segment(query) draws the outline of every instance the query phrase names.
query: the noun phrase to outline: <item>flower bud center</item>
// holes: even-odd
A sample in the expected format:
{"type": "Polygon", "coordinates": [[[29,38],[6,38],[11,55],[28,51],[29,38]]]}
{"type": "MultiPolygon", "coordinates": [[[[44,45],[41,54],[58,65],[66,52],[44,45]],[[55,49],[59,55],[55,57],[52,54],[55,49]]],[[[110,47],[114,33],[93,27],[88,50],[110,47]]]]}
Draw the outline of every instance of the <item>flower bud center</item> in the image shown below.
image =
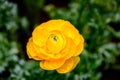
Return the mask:
{"type": "Polygon", "coordinates": [[[58,32],[54,32],[50,34],[47,40],[46,44],[47,48],[47,52],[51,54],[57,53],[61,51],[64,46],[65,41],[62,35],[60,35],[62,34],[58,32]]]}
{"type": "Polygon", "coordinates": [[[51,34],[51,39],[55,42],[57,42],[59,40],[58,36],[57,36],[53,34],[52,36],[51,34]]]}

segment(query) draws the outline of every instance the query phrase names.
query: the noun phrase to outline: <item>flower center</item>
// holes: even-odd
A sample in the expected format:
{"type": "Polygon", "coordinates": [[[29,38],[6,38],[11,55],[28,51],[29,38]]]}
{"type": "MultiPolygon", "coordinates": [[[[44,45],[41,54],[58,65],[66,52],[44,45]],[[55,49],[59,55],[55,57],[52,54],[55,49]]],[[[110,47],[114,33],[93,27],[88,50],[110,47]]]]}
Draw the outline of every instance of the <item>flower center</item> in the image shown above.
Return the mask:
{"type": "Polygon", "coordinates": [[[48,53],[52,54],[60,52],[60,50],[64,47],[65,41],[62,35],[60,34],[62,33],[57,32],[53,32],[53,34],[52,32],[48,38],[47,43],[46,41],[47,51],[48,53]]]}
{"type": "Polygon", "coordinates": [[[59,38],[55,35],[53,35],[55,34],[51,35],[51,39],[55,42],[57,42],[59,38]]]}

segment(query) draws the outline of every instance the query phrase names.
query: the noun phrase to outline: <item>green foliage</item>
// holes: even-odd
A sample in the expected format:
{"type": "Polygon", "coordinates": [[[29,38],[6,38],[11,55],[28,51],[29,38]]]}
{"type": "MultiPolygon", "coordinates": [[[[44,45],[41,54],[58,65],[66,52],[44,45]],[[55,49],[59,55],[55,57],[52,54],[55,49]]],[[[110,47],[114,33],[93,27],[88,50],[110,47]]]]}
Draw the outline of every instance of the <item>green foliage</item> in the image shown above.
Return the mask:
{"type": "Polygon", "coordinates": [[[20,18],[21,20],[18,19],[17,11],[17,7],[16,4],[11,3],[6,0],[0,0],[0,80],[4,80],[6,79],[11,80],[13,78],[19,80],[21,80],[22,79],[24,74],[22,73],[29,74],[26,72],[28,72],[26,68],[25,71],[23,67],[24,65],[25,64],[26,64],[24,59],[20,58],[19,56],[20,52],[22,52],[20,48],[20,44],[17,40],[18,36],[17,31],[19,28],[18,24],[21,24],[23,28],[25,26],[26,26],[27,21],[25,24],[26,19],[24,18],[20,18]],[[24,23],[21,21],[22,19],[24,22],[24,23]]]}
{"type": "MultiPolygon", "coordinates": [[[[44,9],[47,12],[51,19],[60,19],[69,20],[80,32],[84,37],[85,41],[85,46],[84,50],[80,56],[81,60],[79,64],[77,66],[72,72],[65,74],[59,74],[55,71],[47,71],[40,69],[39,64],[39,60],[38,62],[33,60],[27,59],[26,58],[26,54],[23,50],[22,48],[24,44],[19,43],[19,39],[21,39],[19,31],[20,30],[28,32],[30,28],[27,18],[18,16],[18,9],[16,4],[14,3],[9,2],[6,0],[0,0],[0,80],[100,80],[101,77],[105,75],[102,74],[101,68],[102,66],[102,70],[105,70],[110,68],[113,69],[120,70],[120,69],[119,65],[116,65],[116,57],[120,55],[120,31],[118,27],[119,25],[117,25],[117,27],[111,25],[111,23],[118,23],[120,24],[120,7],[119,5],[120,1],[118,0],[105,0],[93,0],[72,0],[70,1],[72,2],[68,3],[68,6],[60,8],[56,7],[52,4],[48,5],[44,5],[47,0],[37,0],[33,1],[25,0],[24,3],[27,7],[28,12],[30,13],[29,17],[34,17],[34,19],[38,19],[38,15],[40,11],[44,9]],[[114,66],[109,66],[112,64],[114,66]]],[[[35,22],[32,22],[38,24],[38,20],[32,20],[35,22]]]]}
{"type": "Polygon", "coordinates": [[[14,31],[18,28],[16,27],[17,25],[16,21],[17,15],[16,16],[17,13],[17,6],[14,4],[6,2],[8,1],[2,0],[0,2],[0,28],[2,28],[8,30],[14,31]]]}

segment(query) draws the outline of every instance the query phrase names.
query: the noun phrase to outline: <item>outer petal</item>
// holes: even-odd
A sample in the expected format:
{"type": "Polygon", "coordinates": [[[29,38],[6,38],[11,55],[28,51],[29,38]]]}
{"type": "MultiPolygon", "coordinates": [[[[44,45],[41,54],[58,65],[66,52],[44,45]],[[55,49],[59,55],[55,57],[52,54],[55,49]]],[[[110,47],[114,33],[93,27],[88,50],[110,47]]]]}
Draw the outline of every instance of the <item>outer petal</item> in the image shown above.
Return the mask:
{"type": "Polygon", "coordinates": [[[41,47],[43,47],[45,45],[47,38],[48,40],[49,34],[48,30],[41,26],[41,25],[37,27],[36,27],[33,32],[32,34],[33,42],[37,45],[41,47]]]}
{"type": "Polygon", "coordinates": [[[64,64],[65,60],[60,60],[50,61],[46,60],[48,61],[42,61],[40,62],[40,66],[42,69],[49,70],[54,70],[60,67],[64,64]]]}
{"type": "Polygon", "coordinates": [[[78,31],[70,22],[66,21],[65,21],[64,25],[62,27],[61,32],[68,37],[72,39],[74,39],[76,35],[78,32],[78,31]]]}
{"type": "Polygon", "coordinates": [[[30,38],[27,44],[27,53],[29,58],[33,58],[34,55],[34,59],[36,60],[40,60],[42,59],[38,57],[35,50],[34,49],[32,45],[32,38],[30,38]]]}
{"type": "Polygon", "coordinates": [[[82,35],[78,34],[80,35],[76,36],[76,39],[75,37],[74,41],[77,47],[76,46],[76,51],[74,55],[74,56],[78,56],[83,50],[84,46],[84,37],[83,39],[82,35]]]}
{"type": "Polygon", "coordinates": [[[79,55],[82,51],[84,46],[84,40],[82,36],[82,34],[81,36],[79,32],[70,22],[66,21],[62,27],[61,31],[62,31],[64,35],[72,39],[74,42],[76,46],[76,51],[74,55],[75,56],[79,55]]]}
{"type": "Polygon", "coordinates": [[[77,65],[80,61],[80,58],[81,57],[77,56],[73,58],[74,64],[71,70],[73,70],[77,65]]]}
{"type": "Polygon", "coordinates": [[[48,59],[48,57],[41,53],[44,53],[41,51],[40,53],[40,48],[39,48],[33,43],[32,38],[30,38],[27,44],[27,53],[30,59],[31,58],[32,58],[36,60],[43,60],[48,59]]]}
{"type": "Polygon", "coordinates": [[[39,26],[46,28],[49,32],[56,30],[61,30],[66,21],[59,19],[57,20],[50,20],[39,26]]]}
{"type": "Polygon", "coordinates": [[[81,59],[77,56],[75,57],[73,57],[67,60],[66,61],[61,67],[57,69],[57,72],[60,73],[67,73],[73,70],[76,66],[80,60],[81,59]]]}

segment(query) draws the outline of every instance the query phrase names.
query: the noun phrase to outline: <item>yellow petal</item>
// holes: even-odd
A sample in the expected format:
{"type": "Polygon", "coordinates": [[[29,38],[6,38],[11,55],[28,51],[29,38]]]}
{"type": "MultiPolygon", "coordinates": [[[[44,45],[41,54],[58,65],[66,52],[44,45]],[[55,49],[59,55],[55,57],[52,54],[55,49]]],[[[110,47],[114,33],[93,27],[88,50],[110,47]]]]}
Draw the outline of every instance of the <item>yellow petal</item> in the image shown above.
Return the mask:
{"type": "Polygon", "coordinates": [[[37,45],[41,47],[45,45],[46,41],[48,38],[49,34],[48,30],[44,28],[40,25],[41,26],[36,27],[33,32],[32,34],[33,42],[37,45]]]}
{"type": "Polygon", "coordinates": [[[42,69],[49,70],[54,70],[58,68],[64,64],[65,60],[59,60],[51,61],[45,60],[47,61],[42,61],[40,62],[40,66],[42,69]]]}
{"type": "Polygon", "coordinates": [[[70,22],[66,21],[65,21],[64,25],[62,27],[61,32],[68,37],[72,39],[74,39],[76,35],[78,32],[78,31],[70,22]]]}
{"type": "Polygon", "coordinates": [[[63,58],[64,59],[68,59],[74,55],[76,50],[76,47],[72,39],[71,38],[67,38],[66,36],[66,42],[67,40],[65,48],[64,48],[59,54],[63,55],[61,57],[61,60],[63,58]]]}
{"type": "Polygon", "coordinates": [[[41,27],[42,27],[46,28],[49,32],[56,30],[61,30],[61,29],[66,21],[59,19],[57,20],[50,20],[44,23],[41,27]]]}
{"type": "Polygon", "coordinates": [[[75,42],[77,47],[76,46],[76,51],[74,55],[75,56],[79,56],[77,55],[81,54],[82,50],[83,52],[84,44],[84,37],[83,39],[82,35],[77,36],[79,37],[75,37],[77,38],[73,41],[75,42]]]}
{"type": "Polygon", "coordinates": [[[41,60],[48,59],[48,57],[43,54],[42,53],[44,52],[40,52],[40,48],[36,46],[33,42],[32,38],[30,38],[27,44],[27,53],[30,59],[31,58],[32,58],[36,60],[41,60]]]}
{"type": "Polygon", "coordinates": [[[80,58],[81,57],[77,56],[73,58],[74,64],[71,70],[73,70],[77,65],[80,61],[80,58]]]}
{"type": "Polygon", "coordinates": [[[58,73],[67,73],[73,70],[76,66],[80,60],[79,56],[75,56],[77,57],[73,57],[65,61],[65,62],[60,68],[56,69],[58,73]]]}
{"type": "MultiPolygon", "coordinates": [[[[32,42],[32,38],[30,38],[27,44],[27,53],[29,58],[33,58],[31,57],[36,56],[36,51],[34,50],[31,42],[32,42]]],[[[38,58],[34,58],[37,60],[38,60],[38,58]]]]}

